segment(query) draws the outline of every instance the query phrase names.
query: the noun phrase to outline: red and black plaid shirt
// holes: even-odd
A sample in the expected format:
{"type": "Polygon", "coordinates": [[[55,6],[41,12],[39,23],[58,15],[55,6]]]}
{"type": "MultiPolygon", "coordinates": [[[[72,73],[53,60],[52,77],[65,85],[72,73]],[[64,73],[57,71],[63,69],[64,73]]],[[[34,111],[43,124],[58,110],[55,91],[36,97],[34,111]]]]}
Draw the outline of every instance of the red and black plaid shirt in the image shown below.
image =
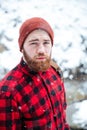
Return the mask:
{"type": "Polygon", "coordinates": [[[66,118],[65,111],[66,107],[65,92],[63,83],[61,79],[55,70],[51,67],[45,72],[41,72],[37,73],[33,71],[30,71],[28,67],[24,61],[22,59],[20,63],[12,70],[6,75],[0,83],[0,130],[69,130],[69,127],[67,123],[66,122],[66,118]]]}

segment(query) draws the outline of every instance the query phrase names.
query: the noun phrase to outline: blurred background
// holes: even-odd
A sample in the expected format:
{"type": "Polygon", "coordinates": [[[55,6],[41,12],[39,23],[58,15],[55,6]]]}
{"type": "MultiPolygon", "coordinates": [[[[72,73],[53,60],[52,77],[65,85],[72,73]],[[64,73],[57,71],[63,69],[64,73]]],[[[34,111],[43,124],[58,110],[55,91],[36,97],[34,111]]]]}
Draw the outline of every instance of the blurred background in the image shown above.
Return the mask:
{"type": "Polygon", "coordinates": [[[55,36],[54,39],[54,43],[52,55],[52,59],[54,59],[62,69],[64,76],[64,78],[66,93],[68,107],[67,108],[67,120],[69,123],[72,130],[87,130],[87,77],[87,0],[34,0],[8,0],[10,1],[4,0],[0,0],[0,81],[4,76],[5,74],[19,63],[21,56],[21,54],[19,50],[18,43],[19,29],[23,21],[24,21],[28,18],[34,17],[41,17],[47,20],[53,28],[55,36]]]}

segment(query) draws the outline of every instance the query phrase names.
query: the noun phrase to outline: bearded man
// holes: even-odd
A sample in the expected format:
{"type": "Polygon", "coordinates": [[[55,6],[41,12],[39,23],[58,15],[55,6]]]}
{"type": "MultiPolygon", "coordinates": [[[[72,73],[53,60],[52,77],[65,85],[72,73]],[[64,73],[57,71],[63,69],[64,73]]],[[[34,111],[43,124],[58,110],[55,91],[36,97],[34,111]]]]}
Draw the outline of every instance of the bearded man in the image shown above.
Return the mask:
{"type": "Polygon", "coordinates": [[[20,28],[18,41],[20,50],[23,55],[19,64],[9,72],[5,76],[0,83],[0,130],[69,130],[69,125],[67,124],[66,117],[66,99],[64,85],[61,75],[61,71],[57,64],[52,61],[51,58],[52,51],[52,47],[54,43],[54,33],[51,27],[47,21],[42,18],[38,17],[34,17],[29,19],[28,19],[22,24],[20,28]]]}

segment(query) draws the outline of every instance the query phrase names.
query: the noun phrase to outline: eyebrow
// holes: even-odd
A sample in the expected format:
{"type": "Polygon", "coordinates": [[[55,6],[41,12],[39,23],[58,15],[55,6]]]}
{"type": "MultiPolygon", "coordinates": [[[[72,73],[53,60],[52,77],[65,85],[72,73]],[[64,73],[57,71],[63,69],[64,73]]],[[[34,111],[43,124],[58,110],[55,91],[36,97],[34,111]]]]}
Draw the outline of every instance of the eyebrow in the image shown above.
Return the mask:
{"type": "MultiPolygon", "coordinates": [[[[29,42],[39,41],[39,39],[31,39],[33,40],[29,40],[29,42]]],[[[45,41],[49,41],[51,40],[45,39],[43,40],[45,41]]]]}
{"type": "Polygon", "coordinates": [[[37,39],[31,39],[33,40],[29,40],[29,42],[40,41],[37,39]]]}

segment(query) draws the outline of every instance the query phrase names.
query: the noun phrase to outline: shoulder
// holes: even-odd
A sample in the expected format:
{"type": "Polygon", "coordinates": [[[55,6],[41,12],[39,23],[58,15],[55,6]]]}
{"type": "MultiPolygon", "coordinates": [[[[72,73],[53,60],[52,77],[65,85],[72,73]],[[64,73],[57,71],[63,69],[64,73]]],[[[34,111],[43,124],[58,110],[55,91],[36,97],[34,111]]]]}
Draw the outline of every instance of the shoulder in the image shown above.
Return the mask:
{"type": "Polygon", "coordinates": [[[20,72],[17,65],[15,68],[14,68],[6,74],[0,82],[0,92],[9,92],[13,90],[14,90],[15,87],[18,83],[23,75],[21,71],[20,72]]]}
{"type": "Polygon", "coordinates": [[[55,61],[51,60],[51,65],[54,69],[61,79],[61,80],[65,79],[63,77],[63,73],[61,69],[55,61]]]}

